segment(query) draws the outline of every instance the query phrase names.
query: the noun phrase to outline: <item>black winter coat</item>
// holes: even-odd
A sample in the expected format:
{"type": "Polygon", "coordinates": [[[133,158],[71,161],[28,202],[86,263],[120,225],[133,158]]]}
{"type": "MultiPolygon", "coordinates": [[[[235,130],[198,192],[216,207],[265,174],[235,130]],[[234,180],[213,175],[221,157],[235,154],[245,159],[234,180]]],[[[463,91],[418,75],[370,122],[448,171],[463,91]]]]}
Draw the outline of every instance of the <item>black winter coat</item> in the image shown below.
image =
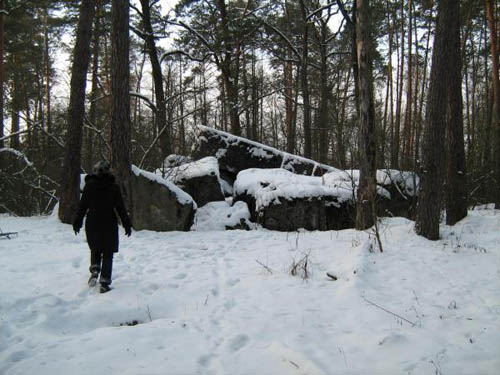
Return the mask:
{"type": "Polygon", "coordinates": [[[118,213],[125,229],[130,229],[132,225],[124,206],[122,195],[113,175],[109,174],[101,175],[87,175],[85,179],[86,184],[83,191],[78,211],[73,225],[76,230],[82,228],[83,218],[87,215],[85,226],[87,241],[91,251],[106,253],[111,252],[118,252],[119,242],[117,217],[114,210],[118,213]]]}

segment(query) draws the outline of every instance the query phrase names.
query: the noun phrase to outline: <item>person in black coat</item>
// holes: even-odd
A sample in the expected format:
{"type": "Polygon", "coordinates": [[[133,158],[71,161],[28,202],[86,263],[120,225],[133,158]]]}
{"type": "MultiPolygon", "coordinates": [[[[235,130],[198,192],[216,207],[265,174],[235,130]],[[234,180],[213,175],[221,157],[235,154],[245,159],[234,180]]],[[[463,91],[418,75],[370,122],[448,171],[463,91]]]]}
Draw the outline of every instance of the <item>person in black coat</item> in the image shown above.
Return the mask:
{"type": "Polygon", "coordinates": [[[132,224],[126,211],[119,187],[115,182],[115,177],[111,174],[109,161],[102,161],[95,164],[93,173],[85,177],[85,185],[80,202],[78,211],[73,223],[73,229],[77,235],[82,227],[84,217],[86,216],[85,230],[91,255],[89,286],[95,286],[100,273],[100,292],[104,293],[110,290],[114,252],[118,252],[119,244],[117,212],[119,216],[127,236],[131,235],[132,224]]]}

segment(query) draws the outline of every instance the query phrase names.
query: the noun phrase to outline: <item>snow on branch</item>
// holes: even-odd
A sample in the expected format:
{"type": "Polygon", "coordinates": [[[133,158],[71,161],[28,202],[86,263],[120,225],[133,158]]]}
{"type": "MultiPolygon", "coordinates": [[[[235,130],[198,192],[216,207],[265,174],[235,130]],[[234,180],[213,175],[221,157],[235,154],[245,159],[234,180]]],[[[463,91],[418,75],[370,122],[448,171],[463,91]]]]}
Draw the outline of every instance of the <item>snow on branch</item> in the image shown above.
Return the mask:
{"type": "Polygon", "coordinates": [[[129,92],[130,95],[136,97],[145,101],[148,106],[149,107],[155,112],[157,112],[157,108],[155,104],[147,97],[137,92],[129,92]]]}
{"type": "Polygon", "coordinates": [[[182,55],[193,61],[201,62],[205,62],[209,57],[213,55],[213,53],[206,54],[202,57],[201,58],[193,56],[187,52],[182,50],[171,50],[173,51],[168,51],[163,54],[160,58],[160,63],[162,62],[169,57],[173,55],[182,55]]]}
{"type": "Polygon", "coordinates": [[[181,21],[177,22],[167,20],[166,22],[169,24],[182,27],[187,30],[194,34],[205,46],[212,54],[214,56],[215,62],[219,67],[220,63],[221,65],[219,57],[217,56],[216,52],[205,37],[198,31],[190,26],[181,21]]]}
{"type": "Polygon", "coordinates": [[[323,10],[331,8],[332,5],[337,4],[337,1],[335,1],[325,5],[315,10],[308,15],[307,15],[306,19],[309,20],[317,14],[322,12],[323,10]]]}
{"type": "Polygon", "coordinates": [[[263,20],[258,18],[254,15],[259,21],[272,30],[276,33],[288,44],[290,48],[300,61],[302,60],[302,56],[292,43],[287,37],[284,33],[277,28],[263,20]]]}

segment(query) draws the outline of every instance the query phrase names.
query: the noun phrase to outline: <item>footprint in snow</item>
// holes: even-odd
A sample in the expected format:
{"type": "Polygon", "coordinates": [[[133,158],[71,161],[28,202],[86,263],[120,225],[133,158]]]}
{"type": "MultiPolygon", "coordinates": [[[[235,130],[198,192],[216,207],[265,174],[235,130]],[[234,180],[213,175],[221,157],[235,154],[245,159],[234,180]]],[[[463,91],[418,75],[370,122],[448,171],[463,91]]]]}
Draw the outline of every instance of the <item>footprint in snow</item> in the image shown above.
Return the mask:
{"type": "Polygon", "coordinates": [[[24,351],[15,351],[17,352],[13,352],[7,359],[7,361],[12,362],[19,362],[23,360],[24,359],[29,357],[29,353],[28,353],[24,351]]]}
{"type": "Polygon", "coordinates": [[[181,280],[186,278],[187,276],[187,274],[183,273],[179,273],[181,274],[177,274],[174,278],[178,280],[181,280]]]}
{"type": "Polygon", "coordinates": [[[72,267],[76,269],[80,268],[81,263],[82,261],[82,257],[77,257],[72,260],[72,267]]]}
{"type": "Polygon", "coordinates": [[[231,287],[232,287],[239,283],[240,281],[240,279],[238,278],[234,279],[232,279],[228,280],[226,284],[231,287]]]}
{"type": "Polygon", "coordinates": [[[229,349],[234,352],[238,351],[245,347],[251,339],[245,334],[240,334],[231,339],[229,343],[229,349]]]}
{"type": "Polygon", "coordinates": [[[213,354],[208,354],[200,356],[197,362],[202,366],[205,367],[209,365],[211,361],[214,356],[213,354]]]}

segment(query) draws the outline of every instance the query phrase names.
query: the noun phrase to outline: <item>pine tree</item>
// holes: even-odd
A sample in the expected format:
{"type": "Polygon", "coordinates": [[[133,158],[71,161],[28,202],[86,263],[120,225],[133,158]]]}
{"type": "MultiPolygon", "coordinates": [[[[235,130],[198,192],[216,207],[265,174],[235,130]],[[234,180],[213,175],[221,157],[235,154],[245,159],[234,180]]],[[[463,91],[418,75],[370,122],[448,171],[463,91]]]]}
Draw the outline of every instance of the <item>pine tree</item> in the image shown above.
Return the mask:
{"type": "Polygon", "coordinates": [[[68,128],[66,139],[65,157],[61,177],[61,181],[59,210],[58,214],[60,219],[63,223],[71,223],[78,207],[81,164],[82,131],[84,118],[85,108],[84,104],[85,100],[86,78],[90,57],[90,46],[92,31],[92,25],[95,14],[95,2],[92,0],[83,0],[80,9],[80,15],[76,35],[76,42],[73,54],[73,62],[71,72],[71,88],[67,122],[68,128]]]}
{"type": "Polygon", "coordinates": [[[443,179],[445,168],[444,148],[445,142],[445,128],[447,123],[449,98],[451,90],[455,87],[452,81],[456,78],[450,66],[457,63],[454,59],[456,46],[455,39],[454,26],[459,14],[459,3],[454,0],[441,0],[438,4],[438,11],[435,41],[433,51],[430,85],[427,107],[423,148],[423,155],[422,172],[420,177],[419,200],[416,215],[415,229],[417,233],[431,240],[439,240],[439,226],[442,203],[443,179]]]}
{"type": "Polygon", "coordinates": [[[131,162],[130,148],[131,140],[130,99],[129,42],[129,0],[112,0],[112,26],[111,43],[112,47],[111,56],[111,94],[112,98],[111,111],[111,163],[124,197],[125,206],[132,212],[132,200],[130,184],[131,162]]]}
{"type": "Polygon", "coordinates": [[[376,191],[376,158],[375,135],[375,112],[373,79],[371,49],[370,44],[371,39],[370,35],[371,31],[370,18],[370,4],[369,0],[357,0],[356,34],[357,44],[358,77],[359,87],[359,136],[360,158],[360,172],[357,199],[356,228],[361,230],[366,229],[374,225],[376,217],[375,205],[376,191]]]}

